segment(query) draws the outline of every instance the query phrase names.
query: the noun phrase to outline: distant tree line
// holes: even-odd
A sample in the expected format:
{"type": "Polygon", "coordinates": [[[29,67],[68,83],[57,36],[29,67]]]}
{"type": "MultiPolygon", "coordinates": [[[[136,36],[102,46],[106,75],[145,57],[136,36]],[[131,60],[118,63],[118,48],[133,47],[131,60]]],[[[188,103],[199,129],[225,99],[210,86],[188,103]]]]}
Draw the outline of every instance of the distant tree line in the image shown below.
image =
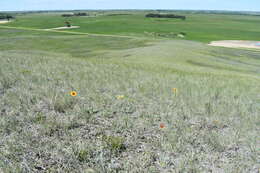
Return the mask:
{"type": "Polygon", "coordinates": [[[11,15],[7,14],[0,14],[0,20],[8,20],[9,21],[10,20],[15,18],[11,15]]]}
{"type": "Polygon", "coordinates": [[[260,12],[255,12],[251,11],[253,12],[239,11],[228,11],[212,10],[189,10],[185,11],[182,12],[185,12],[187,14],[214,14],[229,15],[237,15],[252,16],[260,16],[260,12]]]}
{"type": "Polygon", "coordinates": [[[62,14],[62,17],[67,17],[80,16],[89,16],[89,14],[81,12],[77,12],[79,13],[67,14],[62,14]]]}
{"type": "Polygon", "coordinates": [[[74,13],[74,16],[88,16],[88,14],[86,13],[81,12],[77,13],[74,13]]]}
{"type": "Polygon", "coordinates": [[[160,14],[150,13],[145,16],[148,18],[176,18],[184,20],[186,19],[186,16],[175,15],[173,14],[160,14]]]}

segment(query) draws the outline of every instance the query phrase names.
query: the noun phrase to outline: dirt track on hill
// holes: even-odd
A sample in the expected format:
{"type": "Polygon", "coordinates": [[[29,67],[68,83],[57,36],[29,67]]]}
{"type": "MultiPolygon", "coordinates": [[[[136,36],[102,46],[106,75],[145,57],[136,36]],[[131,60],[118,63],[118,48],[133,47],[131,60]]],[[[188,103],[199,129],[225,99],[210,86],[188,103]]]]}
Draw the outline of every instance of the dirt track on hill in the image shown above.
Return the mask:
{"type": "Polygon", "coordinates": [[[73,26],[69,27],[60,27],[48,29],[44,29],[47,30],[58,30],[69,29],[73,29],[80,28],[80,26],[73,26]]]}
{"type": "Polygon", "coordinates": [[[51,29],[39,29],[35,28],[19,27],[4,26],[0,26],[0,28],[10,29],[25,30],[36,31],[51,32],[64,33],[78,35],[96,36],[106,37],[110,37],[125,38],[135,39],[139,39],[142,37],[133,36],[117,35],[101,34],[88,33],[82,32],[67,31],[51,29]]]}

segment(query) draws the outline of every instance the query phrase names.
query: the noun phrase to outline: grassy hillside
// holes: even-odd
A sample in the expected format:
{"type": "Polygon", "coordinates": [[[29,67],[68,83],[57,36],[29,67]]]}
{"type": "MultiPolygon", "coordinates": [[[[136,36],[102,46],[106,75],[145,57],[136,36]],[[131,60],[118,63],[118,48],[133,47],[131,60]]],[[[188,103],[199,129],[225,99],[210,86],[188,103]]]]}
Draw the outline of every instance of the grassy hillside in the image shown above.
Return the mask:
{"type": "MultiPolygon", "coordinates": [[[[54,14],[56,13],[44,14],[27,14],[18,16],[16,21],[6,25],[13,26],[44,29],[64,26],[64,21],[69,20],[74,25],[82,27],[78,29],[73,29],[73,31],[106,34],[130,35],[141,36],[146,36],[150,37],[150,35],[158,34],[163,35],[163,34],[170,35],[167,37],[173,37],[173,34],[177,34],[183,32],[187,34],[185,39],[206,42],[217,40],[259,40],[260,30],[259,32],[260,24],[260,17],[258,16],[215,14],[180,14],[187,16],[187,20],[171,19],[145,18],[145,14],[149,12],[127,12],[132,15],[109,16],[110,13],[103,13],[99,14],[95,17],[72,17],[67,19],[61,16],[62,13],[54,14]]],[[[116,11],[111,14],[116,14],[116,11]]]]}
{"type": "MultiPolygon", "coordinates": [[[[136,38],[121,38],[72,34],[0,28],[0,52],[0,172],[215,172],[251,172],[256,173],[259,168],[259,142],[258,137],[260,121],[260,60],[259,51],[210,47],[200,42],[183,40],[175,40],[144,37],[136,38]],[[77,96],[71,96],[70,91],[77,91],[77,96]]],[[[38,19],[46,20],[52,16],[46,14],[34,15],[20,16],[16,22],[7,24],[15,27],[44,28],[45,24],[38,19]]],[[[139,20],[140,13],[133,16],[100,17],[86,20],[114,21],[118,25],[123,18],[128,23],[139,20]]],[[[138,29],[153,26],[148,19],[141,19],[149,23],[124,30],[123,25],[119,34],[138,35],[138,29]]],[[[95,32],[114,34],[118,28],[114,30],[103,22],[103,30],[98,31],[90,27],[81,27],[80,32],[95,32]]],[[[209,28],[205,38],[196,35],[197,30],[189,31],[194,33],[194,40],[208,41],[214,37],[209,28]]],[[[62,26],[62,18],[54,17],[60,24],[49,22],[51,27],[62,26]]],[[[250,34],[244,32],[238,37],[250,39],[250,34]]],[[[233,22],[235,16],[228,16],[224,20],[233,22]]],[[[220,16],[204,16],[206,20],[219,17],[220,16]]],[[[218,39],[226,35],[218,31],[218,39]]],[[[166,31],[167,25],[157,25],[166,31]]],[[[74,19],[83,23],[83,18],[74,19]]],[[[223,31],[230,25],[223,25],[223,31]]],[[[242,25],[241,21],[236,23],[242,25]]],[[[201,20],[197,15],[197,20],[201,20]]]]}

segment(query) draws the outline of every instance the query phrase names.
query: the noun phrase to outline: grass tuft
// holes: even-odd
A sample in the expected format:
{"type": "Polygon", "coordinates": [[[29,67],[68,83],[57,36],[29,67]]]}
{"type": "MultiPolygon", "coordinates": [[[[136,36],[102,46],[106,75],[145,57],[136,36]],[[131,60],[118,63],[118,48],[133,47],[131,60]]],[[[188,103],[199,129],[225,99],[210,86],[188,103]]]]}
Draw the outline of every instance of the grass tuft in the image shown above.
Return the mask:
{"type": "Polygon", "coordinates": [[[126,148],[125,143],[124,145],[125,139],[123,137],[115,136],[103,136],[103,140],[107,145],[109,149],[113,152],[118,153],[120,153],[126,150],[126,148]]]}

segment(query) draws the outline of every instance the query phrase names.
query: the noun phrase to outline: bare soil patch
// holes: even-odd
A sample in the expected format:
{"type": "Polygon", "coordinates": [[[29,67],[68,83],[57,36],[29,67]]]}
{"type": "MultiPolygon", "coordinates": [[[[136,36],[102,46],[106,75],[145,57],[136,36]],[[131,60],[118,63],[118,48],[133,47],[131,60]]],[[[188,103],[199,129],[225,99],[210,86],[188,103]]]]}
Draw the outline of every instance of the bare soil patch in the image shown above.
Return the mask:
{"type": "Polygon", "coordinates": [[[213,46],[225,47],[234,48],[253,48],[260,49],[260,41],[252,41],[236,40],[224,40],[222,41],[213,41],[208,45],[213,46]]]}
{"type": "Polygon", "coordinates": [[[0,24],[2,24],[9,23],[11,21],[5,20],[0,20],[0,24]]]}
{"type": "Polygon", "coordinates": [[[80,26],[74,26],[68,27],[64,26],[66,27],[60,27],[48,29],[45,30],[58,30],[69,29],[73,29],[80,28],[80,26]]]}

